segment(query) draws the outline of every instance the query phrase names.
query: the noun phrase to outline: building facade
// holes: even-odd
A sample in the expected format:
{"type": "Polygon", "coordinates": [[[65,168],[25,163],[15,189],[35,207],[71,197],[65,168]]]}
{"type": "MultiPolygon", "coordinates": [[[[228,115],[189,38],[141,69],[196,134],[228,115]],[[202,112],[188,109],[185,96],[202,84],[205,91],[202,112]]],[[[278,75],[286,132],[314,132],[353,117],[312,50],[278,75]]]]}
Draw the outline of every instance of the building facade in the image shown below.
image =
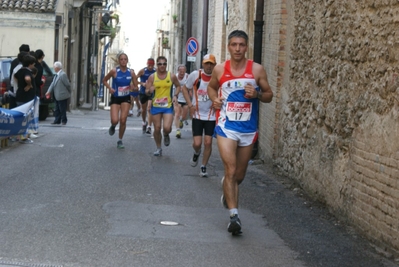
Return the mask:
{"type": "MultiPolygon", "coordinates": [[[[397,28],[399,4],[388,1],[298,1],[286,0],[254,1],[209,0],[204,1],[188,0],[182,4],[192,8],[181,22],[187,32],[198,39],[203,50],[205,37],[207,52],[215,54],[218,63],[230,58],[226,49],[228,33],[237,28],[246,31],[250,39],[247,57],[255,59],[257,54],[261,54],[260,63],[265,67],[274,95],[273,102],[261,105],[259,127],[258,158],[274,165],[279,172],[293,179],[314,198],[326,204],[337,217],[351,224],[389,255],[399,255],[399,100],[399,96],[397,28]],[[204,36],[204,24],[207,32],[204,36]]],[[[201,55],[198,53],[195,68],[199,68],[201,55]]]]}

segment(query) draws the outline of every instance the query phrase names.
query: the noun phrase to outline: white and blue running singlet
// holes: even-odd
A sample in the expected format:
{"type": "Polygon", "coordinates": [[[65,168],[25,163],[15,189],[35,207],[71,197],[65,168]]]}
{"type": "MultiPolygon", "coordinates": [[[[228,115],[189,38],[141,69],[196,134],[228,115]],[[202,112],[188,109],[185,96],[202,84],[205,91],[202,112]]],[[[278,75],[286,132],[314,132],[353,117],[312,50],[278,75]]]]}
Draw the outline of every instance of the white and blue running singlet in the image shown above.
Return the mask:
{"type": "Polygon", "coordinates": [[[130,85],[132,81],[132,78],[131,71],[128,67],[124,73],[119,67],[120,66],[116,67],[116,71],[117,75],[113,78],[112,87],[115,91],[113,95],[115,97],[124,97],[130,95],[130,85]]]}
{"type": "Polygon", "coordinates": [[[230,66],[230,60],[225,61],[225,67],[224,72],[220,79],[220,85],[219,96],[224,98],[222,107],[217,116],[217,125],[225,129],[242,133],[252,133],[257,131],[258,110],[259,102],[257,98],[253,98],[249,99],[244,97],[245,93],[244,85],[248,84],[252,84],[259,92],[259,88],[252,72],[253,60],[248,60],[245,71],[241,76],[237,77],[233,76],[230,66]]]}
{"type": "MultiPolygon", "coordinates": [[[[148,79],[150,75],[156,72],[156,70],[155,69],[151,70],[151,71],[146,68],[144,68],[144,72],[143,75],[140,76],[140,81],[141,83],[145,83],[148,79]]],[[[145,90],[146,90],[145,86],[140,85],[140,94],[145,94],[145,90]]]]}

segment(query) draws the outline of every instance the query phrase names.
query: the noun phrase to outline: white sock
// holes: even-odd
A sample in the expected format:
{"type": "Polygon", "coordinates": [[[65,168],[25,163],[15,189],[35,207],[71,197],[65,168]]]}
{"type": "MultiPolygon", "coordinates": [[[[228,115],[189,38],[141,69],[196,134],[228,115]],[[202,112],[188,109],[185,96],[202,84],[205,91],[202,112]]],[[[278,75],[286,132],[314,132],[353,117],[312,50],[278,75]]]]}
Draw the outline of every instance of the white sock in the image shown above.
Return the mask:
{"type": "Polygon", "coordinates": [[[234,216],[236,213],[238,217],[238,209],[234,208],[229,210],[230,214],[230,216],[234,216]]]}

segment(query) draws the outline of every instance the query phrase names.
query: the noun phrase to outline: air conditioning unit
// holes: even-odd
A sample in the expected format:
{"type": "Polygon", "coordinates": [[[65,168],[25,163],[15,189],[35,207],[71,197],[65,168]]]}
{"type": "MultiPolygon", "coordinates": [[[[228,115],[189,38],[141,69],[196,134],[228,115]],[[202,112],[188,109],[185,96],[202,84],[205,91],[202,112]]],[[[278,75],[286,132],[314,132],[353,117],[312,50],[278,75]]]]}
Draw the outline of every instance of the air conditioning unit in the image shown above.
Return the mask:
{"type": "Polygon", "coordinates": [[[86,5],[88,7],[100,6],[100,8],[103,4],[103,0],[87,0],[86,5]]]}

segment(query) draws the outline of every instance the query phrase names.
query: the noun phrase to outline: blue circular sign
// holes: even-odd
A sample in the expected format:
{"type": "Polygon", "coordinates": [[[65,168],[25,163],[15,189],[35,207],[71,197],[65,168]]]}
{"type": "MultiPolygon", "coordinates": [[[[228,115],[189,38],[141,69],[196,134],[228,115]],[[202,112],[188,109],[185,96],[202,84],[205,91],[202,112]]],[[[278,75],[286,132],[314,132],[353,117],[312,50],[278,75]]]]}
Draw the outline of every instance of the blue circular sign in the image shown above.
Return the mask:
{"type": "Polygon", "coordinates": [[[192,37],[191,37],[187,40],[186,47],[186,53],[190,56],[196,55],[199,49],[199,44],[196,38],[192,37]]]}

